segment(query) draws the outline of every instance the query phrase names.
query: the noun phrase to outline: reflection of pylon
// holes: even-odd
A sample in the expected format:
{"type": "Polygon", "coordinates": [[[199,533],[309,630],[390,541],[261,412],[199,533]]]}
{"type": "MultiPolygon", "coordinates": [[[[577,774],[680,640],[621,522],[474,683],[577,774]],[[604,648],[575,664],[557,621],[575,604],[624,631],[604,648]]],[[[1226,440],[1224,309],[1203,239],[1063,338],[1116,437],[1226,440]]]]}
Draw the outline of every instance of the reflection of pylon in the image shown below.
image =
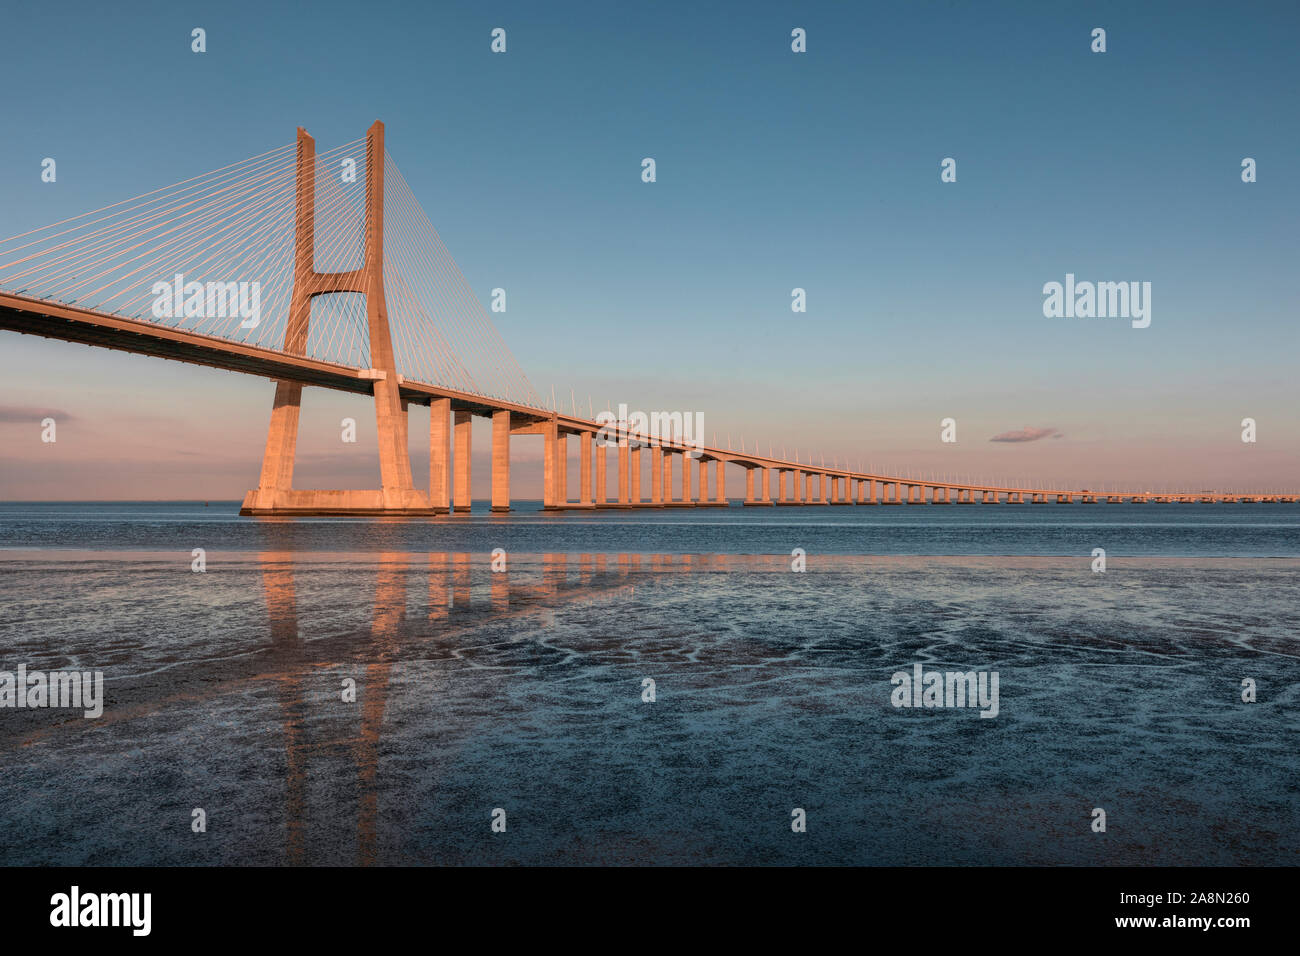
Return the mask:
{"type": "Polygon", "coordinates": [[[312,299],[322,294],[359,293],[366,297],[370,356],[381,474],[381,490],[293,490],[292,483],[303,385],[281,380],[277,385],[259,487],[246,495],[240,514],[260,515],[354,513],[435,513],[426,494],[414,487],[408,451],[406,414],[391,342],[384,290],[383,214],[385,149],[383,124],[377,120],[367,132],[364,264],[358,271],[325,273],[315,272],[315,214],[316,168],[314,140],[302,128],[298,128],[294,284],[283,350],[300,356],[306,352],[312,299]]]}
{"type": "MultiPolygon", "coordinates": [[[[358,777],[357,852],[360,865],[374,864],[377,852],[377,778],[379,743],[385,712],[394,651],[406,604],[406,555],[385,553],[379,559],[371,629],[372,646],[358,693],[362,705],[361,728],[353,750],[358,777]]],[[[305,814],[307,783],[307,759],[312,748],[304,739],[305,702],[294,571],[290,553],[265,553],[262,557],[262,571],[273,644],[286,655],[280,693],[285,735],[286,769],[286,861],[292,865],[305,863],[305,814]]]]}

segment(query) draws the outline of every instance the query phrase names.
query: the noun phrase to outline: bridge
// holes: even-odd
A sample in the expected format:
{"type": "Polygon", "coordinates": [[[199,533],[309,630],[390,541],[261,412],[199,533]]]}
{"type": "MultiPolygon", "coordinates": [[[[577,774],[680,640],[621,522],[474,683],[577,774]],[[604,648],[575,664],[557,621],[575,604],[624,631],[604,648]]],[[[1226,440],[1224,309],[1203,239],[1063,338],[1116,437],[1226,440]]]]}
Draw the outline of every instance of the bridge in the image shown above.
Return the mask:
{"type": "Polygon", "coordinates": [[[384,125],[377,121],[363,138],[317,156],[314,139],[300,128],[295,143],[151,193],[0,241],[0,329],[148,355],[265,377],[277,382],[260,478],[240,507],[244,515],[443,515],[469,512],[473,417],[491,418],[491,511],[509,513],[511,438],[539,434],[544,440],[544,510],[728,507],[726,466],[744,469],[746,507],[1062,503],[1295,502],[1297,495],[1271,493],[1115,491],[966,483],[860,471],[705,445],[679,432],[662,434],[635,423],[569,414],[545,406],[510,353],[384,147],[384,125]],[[292,487],[303,386],[328,388],[373,397],[381,479],[379,489],[305,490],[292,487]],[[430,408],[430,464],[427,484],[414,482],[408,447],[408,410],[412,403],[430,408]],[[568,496],[569,438],[578,441],[578,499],[568,496]],[[609,469],[617,469],[616,493],[610,494],[609,469]],[[641,482],[649,455],[649,488],[641,482]]]}

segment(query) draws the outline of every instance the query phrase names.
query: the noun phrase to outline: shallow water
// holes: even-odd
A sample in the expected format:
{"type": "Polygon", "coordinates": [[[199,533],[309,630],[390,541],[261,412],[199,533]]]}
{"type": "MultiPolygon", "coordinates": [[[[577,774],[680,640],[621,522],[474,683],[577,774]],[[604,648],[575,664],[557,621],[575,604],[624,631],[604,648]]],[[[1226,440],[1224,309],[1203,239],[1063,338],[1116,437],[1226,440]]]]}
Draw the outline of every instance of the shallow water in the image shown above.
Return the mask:
{"type": "MultiPolygon", "coordinates": [[[[197,506],[84,506],[90,515],[7,516],[0,528],[0,669],[78,669],[104,672],[106,712],[94,721],[67,710],[0,709],[2,864],[692,863],[1012,864],[1047,863],[1292,864],[1300,861],[1297,539],[1293,506],[1154,506],[1112,533],[1105,574],[1091,571],[1094,523],[1068,557],[833,553],[852,534],[876,534],[908,520],[920,548],[980,519],[973,509],[853,509],[700,513],[568,515],[424,522],[252,522],[197,506]],[[976,708],[895,708],[891,676],[919,662],[932,669],[999,672],[999,715],[985,720],[976,708]],[[1136,543],[1178,540],[1200,555],[1244,546],[1250,522],[1268,527],[1278,558],[1144,555],[1136,543]],[[448,536],[477,542],[461,550],[389,548],[391,541],[448,536]],[[645,547],[678,534],[718,545],[705,553],[645,547]],[[556,546],[531,552],[507,546],[546,532],[556,546]],[[589,548],[593,528],[635,549],[589,548]],[[791,573],[790,547],[807,549],[807,572],[791,573]],[[507,548],[507,572],[492,573],[490,547],[507,548]],[[206,573],[190,571],[194,546],[208,547],[206,573]],[[1241,702],[1242,678],[1258,682],[1258,703],[1241,702]],[[791,809],[807,811],[808,832],[791,832],[791,809]],[[1106,809],[1107,833],[1090,831],[1093,808],[1106,809]],[[193,808],[207,811],[207,833],[190,831],[193,808]],[[506,833],[490,831],[493,808],[506,810],[506,833]],[[347,678],[356,681],[356,703],[341,700],[347,678]],[[656,701],[642,701],[644,678],[655,681],[656,701]],[[267,535],[289,545],[258,548],[267,535]]],[[[961,534],[971,549],[993,542],[1062,540],[1062,508],[1001,508],[1001,523],[961,534]]],[[[1131,506],[1095,506],[1110,521],[1131,506]]]]}
{"type": "Polygon", "coordinates": [[[278,520],[239,518],[237,502],[45,503],[0,503],[0,548],[134,549],[287,550],[296,552],[457,551],[544,553],[548,552],[789,554],[795,546],[825,554],[1032,555],[1079,556],[1101,546],[1111,554],[1219,557],[1300,556],[1300,504],[1208,504],[938,505],[887,507],[831,507],[692,509],[543,513],[536,501],[515,501],[512,515],[490,515],[485,501],[477,501],[472,515],[431,520],[339,518],[278,520]]]}

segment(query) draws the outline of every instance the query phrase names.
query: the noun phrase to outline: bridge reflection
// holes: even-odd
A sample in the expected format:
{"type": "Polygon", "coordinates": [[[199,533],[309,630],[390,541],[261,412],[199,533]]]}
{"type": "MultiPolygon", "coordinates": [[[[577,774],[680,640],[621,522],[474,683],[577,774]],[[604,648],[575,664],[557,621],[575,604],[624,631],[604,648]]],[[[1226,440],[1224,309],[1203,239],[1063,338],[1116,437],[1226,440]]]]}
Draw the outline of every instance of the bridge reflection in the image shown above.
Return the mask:
{"type": "MultiPolygon", "coordinates": [[[[286,761],[284,861],[293,864],[311,863],[306,833],[311,815],[307,796],[315,757],[328,758],[340,746],[349,751],[357,786],[356,863],[369,866],[382,859],[378,844],[380,744],[395,662],[403,658],[402,650],[425,636],[443,640],[460,626],[472,627],[509,618],[542,614],[570,604],[629,596],[635,590],[633,575],[647,565],[653,571],[692,567],[691,556],[653,555],[645,563],[641,554],[550,554],[506,557],[506,571],[492,571],[492,557],[458,553],[415,554],[391,551],[376,555],[368,641],[353,646],[352,663],[361,667],[355,697],[361,709],[359,725],[351,738],[333,741],[311,738],[308,698],[320,699],[322,672],[336,670],[337,661],[312,651],[312,641],[304,641],[300,628],[297,576],[303,568],[289,551],[266,551],[258,556],[269,626],[286,761]],[[427,585],[423,627],[408,611],[413,582],[427,585]]],[[[330,687],[326,699],[342,701],[341,687],[330,687]]]]}

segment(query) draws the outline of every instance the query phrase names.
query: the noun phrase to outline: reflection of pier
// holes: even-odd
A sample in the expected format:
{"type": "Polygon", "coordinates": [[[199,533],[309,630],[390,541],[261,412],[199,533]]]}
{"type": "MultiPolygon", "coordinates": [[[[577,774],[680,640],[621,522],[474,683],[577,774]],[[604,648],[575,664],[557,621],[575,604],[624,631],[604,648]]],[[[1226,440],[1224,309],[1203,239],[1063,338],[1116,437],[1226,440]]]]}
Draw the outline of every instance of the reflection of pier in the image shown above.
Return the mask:
{"type": "MultiPolygon", "coordinates": [[[[373,863],[394,858],[383,845],[381,795],[399,782],[383,773],[385,728],[392,743],[394,700],[409,702],[409,662],[453,663],[453,671],[434,665],[429,674],[448,683],[431,687],[425,674],[419,681],[420,693],[449,699],[448,691],[480,686],[484,673],[458,671],[459,661],[473,668],[500,643],[497,633],[476,633],[504,623],[512,638],[546,645],[559,653],[622,653],[626,634],[616,626],[594,633],[584,627],[545,633],[551,612],[604,603],[620,613],[635,601],[635,586],[669,576],[732,570],[788,572],[787,557],[662,554],[509,554],[505,573],[491,572],[491,555],[462,553],[350,555],[344,564],[327,556],[296,553],[282,546],[270,527],[272,550],[220,563],[224,574],[234,574],[252,629],[207,631],[208,647],[166,668],[117,678],[103,717],[91,721],[46,710],[25,712],[33,719],[18,728],[8,724],[0,746],[11,750],[47,740],[80,747],[81,735],[113,734],[127,740],[153,732],[145,725],[180,714],[229,715],[217,726],[230,737],[206,741],[211,747],[249,757],[250,793],[260,788],[274,792],[280,775],[279,748],[283,746],[284,797],[240,808],[210,792],[185,790],[185,807],[204,806],[215,833],[228,825],[235,810],[250,809],[260,826],[279,827],[277,809],[284,808],[284,843],[262,840],[258,850],[288,864],[373,863]],[[356,677],[357,704],[341,704],[342,678],[356,677]],[[322,587],[336,587],[337,600],[321,602],[322,587]],[[268,720],[266,707],[279,710],[279,729],[268,720]],[[267,629],[255,621],[264,600],[267,629]]],[[[195,575],[193,614],[211,613],[203,575],[195,575]]],[[[455,748],[465,731],[441,727],[436,714],[422,718],[455,748]]],[[[201,862],[208,850],[199,843],[179,855],[184,862],[201,862]]],[[[756,646],[751,658],[764,661],[770,649],[756,646]]],[[[202,757],[195,759],[195,772],[204,773],[202,757]]],[[[177,825],[169,816],[160,827],[177,825]]]]}
{"type": "MultiPolygon", "coordinates": [[[[407,605],[410,577],[427,574],[427,622],[437,626],[433,633],[443,640],[460,626],[466,628],[629,591],[628,575],[641,567],[641,555],[620,555],[612,562],[604,554],[572,556],[557,554],[508,559],[510,570],[492,573],[489,558],[462,553],[428,555],[427,566],[405,553],[383,553],[378,556],[369,643],[353,648],[364,668],[356,689],[362,724],[354,741],[312,742],[304,727],[308,715],[306,687],[308,673],[330,668],[339,662],[314,657],[300,635],[295,566],[291,552],[263,552],[260,561],[278,683],[286,757],[286,863],[308,864],[305,828],[310,765],[313,752],[346,742],[352,753],[358,787],[357,832],[357,862],[364,866],[377,862],[378,776],[379,748],[393,664],[401,646],[430,633],[426,625],[408,621],[407,605]]],[[[341,684],[328,689],[333,700],[341,700],[341,684]]]]}

